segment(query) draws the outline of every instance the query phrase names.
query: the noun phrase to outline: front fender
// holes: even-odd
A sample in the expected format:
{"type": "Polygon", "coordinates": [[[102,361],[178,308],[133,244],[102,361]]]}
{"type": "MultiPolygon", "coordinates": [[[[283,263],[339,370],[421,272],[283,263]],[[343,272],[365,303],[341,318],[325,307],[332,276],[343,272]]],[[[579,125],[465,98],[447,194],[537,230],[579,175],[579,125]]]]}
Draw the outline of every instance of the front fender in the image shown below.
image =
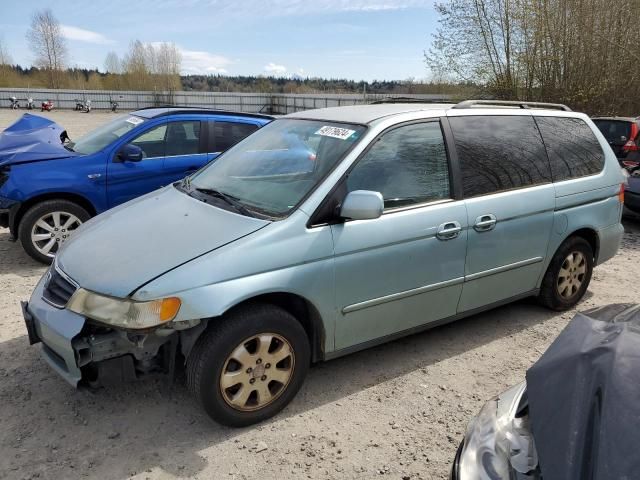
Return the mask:
{"type": "Polygon", "coordinates": [[[334,348],[335,316],[333,282],[333,258],[323,260],[239,278],[174,293],[183,301],[175,321],[211,318],[213,321],[241,303],[262,295],[274,293],[289,293],[307,300],[319,313],[325,334],[324,352],[331,352],[334,348]]]}
{"type": "Polygon", "coordinates": [[[66,159],[40,161],[12,166],[9,177],[3,188],[3,195],[16,201],[24,203],[41,196],[50,196],[57,193],[75,195],[83,198],[93,205],[98,213],[106,209],[106,165],[100,158],[79,156],[66,159]]]}

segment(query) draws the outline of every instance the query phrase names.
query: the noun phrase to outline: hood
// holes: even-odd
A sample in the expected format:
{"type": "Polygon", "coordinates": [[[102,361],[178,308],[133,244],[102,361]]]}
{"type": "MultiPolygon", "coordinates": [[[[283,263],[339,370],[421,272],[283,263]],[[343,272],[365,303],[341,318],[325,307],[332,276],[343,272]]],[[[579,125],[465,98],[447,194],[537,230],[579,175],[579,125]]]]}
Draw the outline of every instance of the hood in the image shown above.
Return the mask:
{"type": "Polygon", "coordinates": [[[66,132],[63,127],[49,119],[26,113],[24,115],[0,134],[0,166],[10,164],[21,163],[47,159],[66,158],[79,155],[64,148],[62,139],[66,137],[66,132]]]}
{"type": "Polygon", "coordinates": [[[145,283],[182,264],[254,232],[270,223],[264,220],[243,216],[199,201],[179,191],[171,185],[101,214],[83,225],[65,245],[56,258],[57,266],[85,289],[117,297],[126,297],[145,283]]]}
{"type": "Polygon", "coordinates": [[[526,374],[530,423],[538,455],[542,476],[545,480],[618,479],[638,478],[640,463],[637,448],[640,443],[639,423],[640,415],[640,305],[618,304],[598,308],[577,314],[539,360],[526,374]]]}

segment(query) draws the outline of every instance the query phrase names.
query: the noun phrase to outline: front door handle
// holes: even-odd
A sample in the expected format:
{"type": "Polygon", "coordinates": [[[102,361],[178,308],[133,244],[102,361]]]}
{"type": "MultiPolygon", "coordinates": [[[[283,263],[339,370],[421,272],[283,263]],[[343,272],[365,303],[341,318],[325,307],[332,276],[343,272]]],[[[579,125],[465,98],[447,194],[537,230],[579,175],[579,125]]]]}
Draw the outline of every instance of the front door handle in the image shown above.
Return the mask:
{"type": "Polygon", "coordinates": [[[442,224],[439,226],[436,235],[436,237],[440,240],[444,241],[453,239],[459,236],[462,229],[461,224],[456,221],[451,221],[442,224]]]}
{"type": "Polygon", "coordinates": [[[492,214],[485,214],[477,217],[475,223],[473,227],[477,232],[484,232],[489,231],[494,229],[497,222],[496,216],[492,214]]]}

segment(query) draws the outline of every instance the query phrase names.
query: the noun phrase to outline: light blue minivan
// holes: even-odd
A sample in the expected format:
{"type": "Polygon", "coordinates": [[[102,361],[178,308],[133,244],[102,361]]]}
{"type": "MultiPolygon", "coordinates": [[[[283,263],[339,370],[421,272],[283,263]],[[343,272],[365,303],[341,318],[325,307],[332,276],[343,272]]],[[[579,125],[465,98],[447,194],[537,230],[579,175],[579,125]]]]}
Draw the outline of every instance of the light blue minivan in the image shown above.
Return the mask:
{"type": "Polygon", "coordinates": [[[594,267],[616,255],[623,232],[621,224],[623,174],[609,145],[588,117],[561,105],[524,103],[468,101],[457,104],[382,104],[303,111],[273,121],[188,178],[113,209],[85,223],[64,247],[22,308],[31,344],[41,342],[45,360],[72,385],[137,376],[151,371],[173,372],[176,366],[185,365],[188,385],[213,419],[232,426],[248,425],[274,415],[295,396],[311,363],[332,358],[530,296],[537,296],[542,304],[557,311],[573,307],[585,293],[594,267]],[[288,154],[295,147],[303,159],[288,154]]]}

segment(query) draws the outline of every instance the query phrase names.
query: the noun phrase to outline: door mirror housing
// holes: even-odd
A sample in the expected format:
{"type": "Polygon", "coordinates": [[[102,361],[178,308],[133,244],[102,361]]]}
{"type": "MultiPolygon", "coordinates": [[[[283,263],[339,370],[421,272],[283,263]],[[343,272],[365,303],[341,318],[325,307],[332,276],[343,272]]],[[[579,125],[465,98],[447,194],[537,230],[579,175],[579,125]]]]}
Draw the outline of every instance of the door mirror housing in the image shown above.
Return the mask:
{"type": "Polygon", "coordinates": [[[348,193],[340,208],[340,217],[345,219],[358,220],[367,220],[379,218],[382,214],[384,209],[384,203],[383,196],[379,192],[364,190],[357,190],[348,193]]]}
{"type": "Polygon", "coordinates": [[[133,162],[140,162],[143,158],[143,152],[141,148],[133,144],[126,144],[121,148],[116,157],[116,161],[120,162],[124,162],[128,161],[133,162]]]}

